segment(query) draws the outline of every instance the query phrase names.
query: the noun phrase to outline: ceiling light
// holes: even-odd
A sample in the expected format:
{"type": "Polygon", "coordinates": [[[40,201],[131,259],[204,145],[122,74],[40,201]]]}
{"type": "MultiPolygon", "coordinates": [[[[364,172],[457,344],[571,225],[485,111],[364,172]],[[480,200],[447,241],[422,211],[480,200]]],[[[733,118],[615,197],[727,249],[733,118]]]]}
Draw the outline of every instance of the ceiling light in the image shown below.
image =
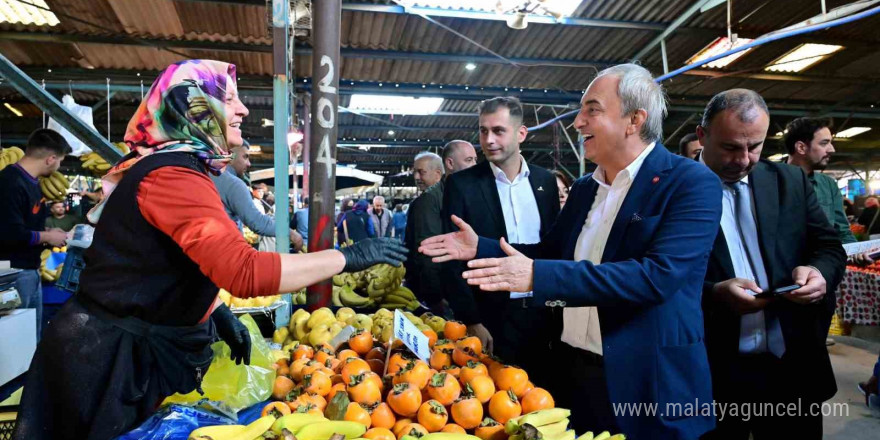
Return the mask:
{"type": "Polygon", "coordinates": [[[250,144],[248,150],[249,154],[254,154],[258,155],[262,154],[262,150],[260,145],[252,144],[250,144]]]}
{"type": "Polygon", "coordinates": [[[392,130],[390,130],[386,133],[388,133],[388,135],[392,136],[396,133],[392,130]]]}
{"type": "Polygon", "coordinates": [[[776,154],[769,156],[767,159],[770,161],[775,162],[779,162],[788,157],[788,154],[776,154]]]}
{"type": "Polygon", "coordinates": [[[4,103],[4,107],[5,107],[18,117],[22,117],[23,113],[19,110],[14,107],[10,104],[8,103],[4,103]]]}
{"type": "Polygon", "coordinates": [[[514,15],[510,16],[507,21],[507,26],[510,28],[519,30],[524,29],[528,26],[528,22],[526,16],[526,12],[522,11],[517,11],[514,15]]]}
{"type": "MultiPolygon", "coordinates": [[[[754,40],[746,38],[735,38],[733,43],[726,37],[719,37],[699,51],[686,62],[687,65],[693,64],[736,48],[740,47],[754,40]]],[[[721,68],[725,67],[752,50],[748,49],[711,62],[704,65],[703,67],[714,68],[721,68]]]]}
{"type": "Polygon", "coordinates": [[[0,22],[14,23],[18,23],[26,25],[49,26],[57,26],[60,22],[53,12],[49,11],[49,7],[44,0],[31,0],[26,3],[15,0],[0,0],[0,22]],[[31,3],[33,6],[27,3],[31,3]]]}
{"type": "Polygon", "coordinates": [[[846,129],[835,134],[835,137],[843,139],[851,138],[853,137],[871,130],[871,127],[852,127],[847,129],[846,129]]]}
{"type": "Polygon", "coordinates": [[[274,121],[270,119],[264,118],[262,118],[261,121],[261,126],[264,127],[273,127],[274,125],[274,121]]]}
{"type": "Polygon", "coordinates": [[[844,46],[808,43],[802,44],[773,62],[763,70],[769,71],[784,72],[800,72],[817,63],[843,48],[844,46]]]}
{"type": "Polygon", "coordinates": [[[466,70],[471,71],[475,70],[477,66],[473,63],[467,63],[465,67],[466,70]]]}
{"type": "Polygon", "coordinates": [[[380,114],[415,115],[428,115],[436,113],[444,102],[444,98],[388,95],[377,95],[355,94],[351,96],[348,108],[365,113],[380,114]]]}

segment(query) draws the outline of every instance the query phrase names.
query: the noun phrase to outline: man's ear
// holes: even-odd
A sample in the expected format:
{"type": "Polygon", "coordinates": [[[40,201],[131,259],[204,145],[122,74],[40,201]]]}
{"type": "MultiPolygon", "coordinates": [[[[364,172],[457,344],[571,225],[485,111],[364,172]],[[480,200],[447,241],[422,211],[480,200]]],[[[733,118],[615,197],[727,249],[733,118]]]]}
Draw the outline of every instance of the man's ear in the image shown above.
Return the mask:
{"type": "Polygon", "coordinates": [[[526,126],[524,125],[520,125],[520,126],[517,133],[518,138],[518,142],[520,143],[524,142],[528,134],[528,130],[526,126]]]}
{"type": "Polygon", "coordinates": [[[808,147],[805,143],[801,141],[797,141],[794,146],[794,149],[795,153],[799,154],[804,155],[807,153],[808,147]]]}
{"type": "Polygon", "coordinates": [[[627,126],[626,135],[638,135],[641,131],[641,130],[647,119],[647,112],[643,109],[637,109],[631,116],[629,125],[627,126]]]}

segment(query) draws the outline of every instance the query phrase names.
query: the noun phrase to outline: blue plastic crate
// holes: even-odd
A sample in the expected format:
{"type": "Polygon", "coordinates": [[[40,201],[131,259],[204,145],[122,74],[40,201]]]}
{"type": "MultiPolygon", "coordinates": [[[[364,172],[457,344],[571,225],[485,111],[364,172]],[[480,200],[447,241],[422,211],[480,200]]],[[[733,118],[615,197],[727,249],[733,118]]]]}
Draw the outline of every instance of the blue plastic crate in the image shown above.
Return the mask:
{"type": "Polygon", "coordinates": [[[59,288],[75,294],[79,288],[79,278],[85,266],[83,255],[85,251],[85,248],[69,247],[67,253],[62,270],[62,272],[55,284],[59,288]]]}

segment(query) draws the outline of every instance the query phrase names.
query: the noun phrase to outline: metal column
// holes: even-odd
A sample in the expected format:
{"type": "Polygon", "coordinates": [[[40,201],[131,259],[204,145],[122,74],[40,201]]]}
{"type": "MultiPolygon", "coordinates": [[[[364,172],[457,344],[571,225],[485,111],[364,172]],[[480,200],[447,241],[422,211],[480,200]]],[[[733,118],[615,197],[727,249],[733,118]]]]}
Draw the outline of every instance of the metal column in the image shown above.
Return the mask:
{"type": "Polygon", "coordinates": [[[121,153],[117,150],[93,128],[89,126],[76,116],[72,114],[55,98],[19,69],[9,60],[0,53],[0,74],[7,81],[21,94],[93,150],[110,163],[114,163],[122,157],[121,153]]]}
{"type": "Polygon", "coordinates": [[[273,0],[272,7],[273,41],[273,87],[274,147],[275,225],[276,251],[280,253],[289,253],[290,249],[289,218],[289,152],[288,139],[289,115],[288,54],[289,0],[273,0]]]}
{"type": "MultiPolygon", "coordinates": [[[[312,70],[315,81],[312,91],[311,108],[312,113],[309,146],[309,177],[310,199],[309,226],[309,253],[333,248],[334,239],[333,234],[334,226],[336,150],[338,105],[341,15],[341,0],[322,0],[312,2],[313,40],[312,70]]],[[[308,287],[307,303],[309,310],[329,305],[332,291],[332,281],[327,281],[308,287]]]]}

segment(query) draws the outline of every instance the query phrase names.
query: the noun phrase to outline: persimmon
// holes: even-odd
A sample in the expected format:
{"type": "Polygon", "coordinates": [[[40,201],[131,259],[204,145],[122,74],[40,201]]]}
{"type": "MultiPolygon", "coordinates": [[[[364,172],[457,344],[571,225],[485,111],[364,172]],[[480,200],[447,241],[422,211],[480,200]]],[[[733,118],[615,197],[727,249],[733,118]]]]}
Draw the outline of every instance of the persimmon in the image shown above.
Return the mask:
{"type": "Polygon", "coordinates": [[[475,336],[471,336],[469,337],[465,337],[456,341],[455,346],[462,349],[468,349],[467,351],[473,353],[477,361],[482,354],[482,344],[479,338],[475,336]]]}
{"type": "Polygon", "coordinates": [[[489,360],[483,359],[482,362],[487,365],[490,377],[495,381],[499,372],[507,366],[497,358],[491,357],[490,356],[489,360]]]}
{"type": "Polygon", "coordinates": [[[387,403],[396,414],[406,417],[412,417],[416,414],[422,402],[422,397],[419,389],[407,383],[403,383],[395,385],[387,397],[387,403]]]}
{"type": "Polygon", "coordinates": [[[292,380],[285,376],[276,376],[273,386],[272,397],[278,400],[283,400],[293,389],[295,385],[292,380]]]}
{"type": "Polygon", "coordinates": [[[312,406],[323,412],[327,405],[327,401],[324,397],[317,395],[301,394],[293,401],[288,403],[288,405],[292,411],[296,411],[302,406],[312,406]]]}
{"type": "Polygon", "coordinates": [[[316,394],[322,396],[328,395],[332,386],[330,377],[326,374],[319,371],[313,373],[304,377],[303,384],[305,391],[310,394],[316,394]]]}
{"type": "Polygon", "coordinates": [[[437,370],[441,370],[444,368],[452,365],[452,349],[435,349],[432,353],[429,360],[431,367],[437,370]]]}
{"type": "Polygon", "coordinates": [[[322,364],[318,362],[314,361],[309,361],[303,368],[301,372],[302,377],[309,375],[326,367],[322,364]]]}
{"type": "Polygon", "coordinates": [[[467,381],[465,388],[467,392],[471,393],[482,403],[487,403],[495,393],[496,391],[495,385],[491,378],[487,376],[476,376],[467,381]]]}
{"type": "Polygon", "coordinates": [[[339,373],[341,371],[342,363],[339,359],[334,358],[330,358],[325,361],[325,366],[335,373],[339,373]]]}
{"type": "Polygon", "coordinates": [[[534,384],[530,381],[528,381],[523,391],[523,395],[524,395],[533,389],[536,388],[534,384]]]}
{"type": "Polygon", "coordinates": [[[439,339],[435,344],[433,349],[436,351],[439,350],[452,350],[456,347],[453,340],[443,338],[445,339],[439,339]]]}
{"type": "Polygon", "coordinates": [[[307,358],[301,358],[294,361],[290,366],[289,370],[291,379],[301,383],[303,375],[302,372],[304,367],[311,361],[307,358]]]}
{"type": "Polygon", "coordinates": [[[331,381],[332,385],[335,385],[340,384],[345,385],[343,378],[341,374],[333,374],[335,375],[331,376],[331,381]]]}
{"type": "MultiPolygon", "coordinates": [[[[365,379],[373,381],[380,390],[383,394],[386,387],[385,380],[377,374],[372,372],[368,372],[364,374],[365,379]]],[[[388,383],[390,384],[390,380],[388,383]]]]}
{"type": "Polygon", "coordinates": [[[463,366],[472,361],[477,363],[478,359],[476,354],[467,347],[456,347],[453,351],[453,360],[455,364],[459,366],[463,366]]]}
{"type": "Polygon", "coordinates": [[[343,362],[347,359],[352,358],[358,358],[360,357],[358,353],[351,349],[344,349],[337,353],[336,357],[339,361],[343,362]]]}
{"type": "Polygon", "coordinates": [[[452,417],[455,423],[466,429],[473,429],[480,425],[483,418],[483,406],[474,396],[463,396],[454,403],[451,407],[451,411],[452,417]]]}
{"type": "Polygon", "coordinates": [[[528,380],[528,375],[523,369],[512,366],[507,366],[500,370],[494,379],[498,389],[503,391],[510,390],[519,397],[524,395],[528,380]]]}
{"type": "Polygon", "coordinates": [[[374,359],[368,359],[367,362],[373,372],[379,375],[383,374],[384,370],[384,363],[382,360],[374,359]]]}
{"type": "Polygon", "coordinates": [[[295,410],[292,410],[292,413],[305,414],[310,414],[314,415],[323,416],[323,412],[314,405],[309,404],[307,405],[302,405],[298,406],[295,410]]]}
{"type": "Polygon", "coordinates": [[[277,418],[281,416],[290,414],[291,410],[288,405],[282,402],[271,402],[264,407],[261,412],[261,417],[264,417],[268,415],[272,415],[277,418]]]}
{"type": "Polygon", "coordinates": [[[495,393],[488,403],[489,415],[499,423],[504,424],[510,419],[522,415],[522,408],[515,394],[509,390],[503,390],[495,393]]]}
{"type": "Polygon", "coordinates": [[[466,434],[466,433],[465,429],[460,426],[453,423],[449,423],[440,431],[442,432],[449,433],[466,434]]]}
{"type": "Polygon", "coordinates": [[[396,417],[387,403],[381,402],[372,409],[371,416],[373,428],[383,428],[390,429],[396,424],[396,417]]]}
{"type": "Polygon", "coordinates": [[[294,350],[291,356],[292,360],[295,360],[305,358],[310,359],[314,358],[315,351],[312,347],[308,345],[300,344],[294,350]]]}
{"type": "Polygon", "coordinates": [[[368,375],[373,374],[372,372],[368,372],[352,376],[349,384],[347,387],[348,394],[352,401],[369,405],[375,404],[381,400],[382,394],[381,389],[375,380],[371,379],[368,375]]]}
{"type": "Polygon", "coordinates": [[[444,406],[435,400],[428,400],[421,405],[418,411],[417,418],[418,423],[423,426],[430,433],[440,431],[447,423],[449,415],[444,406]]]}
{"type": "Polygon", "coordinates": [[[402,369],[406,367],[409,362],[409,360],[405,358],[403,354],[398,352],[391,355],[390,360],[389,358],[387,369],[387,373],[393,375],[402,369]]]}
{"type": "Polygon", "coordinates": [[[425,388],[431,376],[430,373],[430,369],[426,363],[420,360],[414,360],[409,363],[394,376],[392,384],[396,385],[400,383],[407,382],[415,386],[420,390],[425,388]]]}
{"type": "Polygon", "coordinates": [[[464,324],[458,321],[449,320],[444,324],[443,334],[444,338],[454,341],[466,337],[467,328],[464,324]]]}
{"type": "Polygon", "coordinates": [[[372,359],[376,359],[380,360],[384,362],[386,357],[386,348],[379,346],[371,349],[366,355],[364,359],[368,360],[372,359]]]}
{"type": "Polygon", "coordinates": [[[430,349],[434,349],[433,348],[435,344],[438,339],[438,335],[437,334],[434,330],[430,329],[426,329],[422,330],[422,332],[428,339],[428,344],[430,349]]]}
{"type": "Polygon", "coordinates": [[[348,342],[350,349],[357,353],[358,355],[363,356],[367,354],[372,349],[374,344],[371,332],[367,330],[360,330],[352,335],[349,339],[348,342]]]}
{"type": "Polygon", "coordinates": [[[326,397],[328,401],[332,400],[336,393],[341,392],[347,393],[347,388],[345,384],[341,382],[339,383],[333,384],[330,391],[326,397]]]}
{"type": "Polygon", "coordinates": [[[380,427],[372,427],[363,434],[362,438],[373,440],[396,440],[396,436],[388,428],[380,427]]]}
{"type": "Polygon", "coordinates": [[[457,380],[452,375],[445,373],[438,373],[433,376],[430,381],[427,388],[430,397],[445,406],[451,405],[461,395],[461,388],[457,380]]]}
{"type": "Polygon", "coordinates": [[[551,394],[543,388],[538,387],[526,392],[521,401],[522,410],[523,414],[527,414],[531,412],[543,409],[555,408],[555,402],[551,394]]]}
{"type": "Polygon", "coordinates": [[[366,360],[354,358],[345,362],[340,371],[340,375],[341,375],[344,383],[349,384],[353,376],[361,375],[361,374],[372,371],[366,360]]]}
{"type": "Polygon", "coordinates": [[[460,375],[460,367],[453,365],[454,366],[446,367],[440,371],[451,375],[457,380],[460,375]]]}
{"type": "Polygon", "coordinates": [[[355,402],[350,402],[345,412],[343,420],[348,421],[364,424],[368,430],[370,428],[372,421],[369,412],[359,404],[355,402]]]}
{"type": "Polygon", "coordinates": [[[399,438],[402,431],[405,427],[414,422],[409,418],[401,418],[396,421],[391,430],[394,435],[399,438]]]}
{"type": "Polygon", "coordinates": [[[420,438],[428,434],[429,433],[425,427],[418,423],[411,423],[403,428],[400,433],[398,439],[408,435],[413,437],[420,438]]]}
{"type": "Polygon", "coordinates": [[[320,349],[315,352],[314,360],[318,362],[327,366],[327,363],[328,359],[335,358],[335,357],[326,350],[320,349]]]}
{"type": "Polygon", "coordinates": [[[504,440],[508,438],[508,436],[505,432],[504,426],[488,416],[475,430],[474,435],[482,440],[504,440]]]}
{"type": "Polygon", "coordinates": [[[462,366],[460,372],[459,379],[462,384],[466,384],[474,377],[481,375],[488,377],[488,371],[487,367],[483,364],[479,362],[469,361],[466,365],[462,366]]]}

